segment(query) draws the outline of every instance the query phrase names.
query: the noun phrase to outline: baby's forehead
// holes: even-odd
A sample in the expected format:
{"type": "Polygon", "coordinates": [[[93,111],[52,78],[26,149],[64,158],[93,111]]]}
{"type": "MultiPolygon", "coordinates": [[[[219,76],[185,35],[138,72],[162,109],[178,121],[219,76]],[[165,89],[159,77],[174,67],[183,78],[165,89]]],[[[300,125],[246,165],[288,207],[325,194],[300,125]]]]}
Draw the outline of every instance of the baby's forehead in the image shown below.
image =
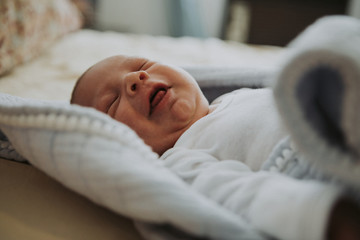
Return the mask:
{"type": "Polygon", "coordinates": [[[139,62],[140,61],[147,60],[147,58],[136,56],[117,55],[108,58],[103,61],[108,62],[119,64],[127,65],[139,62]]]}
{"type": "Polygon", "coordinates": [[[140,63],[148,59],[140,57],[128,56],[119,55],[117,56],[110,57],[101,61],[94,65],[93,64],[92,70],[88,73],[95,74],[107,74],[112,71],[119,70],[132,70],[140,63]]]}
{"type": "Polygon", "coordinates": [[[89,81],[94,82],[92,81],[98,82],[100,79],[103,80],[107,77],[111,77],[113,71],[118,70],[129,68],[131,68],[135,65],[139,63],[140,61],[144,61],[146,58],[131,56],[118,55],[110,57],[109,57],[95,64],[88,69],[83,74],[79,79],[77,84],[80,85],[82,81],[86,83],[84,84],[88,84],[89,81]]]}
{"type": "Polygon", "coordinates": [[[82,83],[80,82],[87,82],[84,84],[88,84],[89,81],[93,82],[95,78],[96,82],[97,82],[101,79],[103,80],[107,77],[111,77],[113,71],[122,69],[126,70],[127,68],[131,69],[135,66],[136,66],[141,62],[148,60],[147,58],[146,58],[135,56],[116,55],[116,56],[109,57],[95,64],[88,69],[83,74],[79,79],[77,83],[78,86],[82,83]]]}

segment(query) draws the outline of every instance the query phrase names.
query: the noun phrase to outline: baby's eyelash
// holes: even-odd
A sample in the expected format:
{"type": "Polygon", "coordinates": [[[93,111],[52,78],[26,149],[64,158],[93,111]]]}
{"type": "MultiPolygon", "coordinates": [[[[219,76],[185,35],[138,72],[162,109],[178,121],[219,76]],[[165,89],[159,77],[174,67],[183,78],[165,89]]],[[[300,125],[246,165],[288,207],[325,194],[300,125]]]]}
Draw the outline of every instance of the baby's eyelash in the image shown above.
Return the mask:
{"type": "Polygon", "coordinates": [[[148,61],[145,61],[139,68],[138,70],[141,71],[139,70],[143,70],[142,69],[146,64],[148,61]]]}
{"type": "Polygon", "coordinates": [[[117,98],[114,98],[113,102],[112,100],[111,102],[108,106],[106,112],[106,113],[110,113],[109,112],[114,103],[118,100],[119,96],[115,97],[117,98]]]}

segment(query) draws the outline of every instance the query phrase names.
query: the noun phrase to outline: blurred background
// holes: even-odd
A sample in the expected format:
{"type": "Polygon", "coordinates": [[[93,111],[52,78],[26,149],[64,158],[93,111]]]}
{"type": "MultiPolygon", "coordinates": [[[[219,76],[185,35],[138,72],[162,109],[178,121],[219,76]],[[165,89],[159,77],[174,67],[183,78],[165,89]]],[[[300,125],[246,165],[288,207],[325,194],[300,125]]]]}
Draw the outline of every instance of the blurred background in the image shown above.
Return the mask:
{"type": "Polygon", "coordinates": [[[242,0],[127,0],[92,0],[94,8],[92,17],[87,26],[99,30],[108,30],[139,34],[162,35],[177,37],[190,36],[204,38],[211,37],[253,44],[260,44],[280,46],[284,46],[306,27],[318,18],[326,15],[343,14],[354,16],[360,18],[360,0],[242,0]]]}

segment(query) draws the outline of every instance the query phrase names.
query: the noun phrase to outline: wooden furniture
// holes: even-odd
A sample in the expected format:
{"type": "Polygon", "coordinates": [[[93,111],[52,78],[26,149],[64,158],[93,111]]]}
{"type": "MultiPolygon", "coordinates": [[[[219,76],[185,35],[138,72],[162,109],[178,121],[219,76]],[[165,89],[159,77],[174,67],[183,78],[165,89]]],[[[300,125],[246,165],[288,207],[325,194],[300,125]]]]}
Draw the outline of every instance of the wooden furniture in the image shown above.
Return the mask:
{"type": "MultiPolygon", "coordinates": [[[[253,44],[261,44],[283,46],[287,44],[299,34],[303,30],[317,19],[326,15],[345,14],[348,2],[347,0],[276,0],[246,0],[249,7],[249,16],[250,14],[249,25],[248,38],[247,42],[253,44]]],[[[230,7],[232,2],[239,0],[230,0],[230,7]]]]}

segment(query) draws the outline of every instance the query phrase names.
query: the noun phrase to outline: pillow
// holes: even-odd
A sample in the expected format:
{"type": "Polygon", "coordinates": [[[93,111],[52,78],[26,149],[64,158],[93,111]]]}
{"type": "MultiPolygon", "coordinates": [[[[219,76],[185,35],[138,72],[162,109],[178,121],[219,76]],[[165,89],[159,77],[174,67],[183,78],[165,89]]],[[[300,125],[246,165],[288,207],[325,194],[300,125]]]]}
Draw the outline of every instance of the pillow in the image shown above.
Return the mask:
{"type": "Polygon", "coordinates": [[[83,20],[83,27],[86,28],[93,28],[95,24],[95,12],[96,2],[88,0],[71,0],[76,6],[79,10],[82,16],[83,20]]]}
{"type": "Polygon", "coordinates": [[[16,66],[31,59],[39,54],[58,38],[69,32],[80,28],[82,24],[82,17],[75,5],[68,0],[34,0],[30,1],[26,0],[2,0],[0,3],[0,75],[4,74],[12,69],[16,66]]]}

